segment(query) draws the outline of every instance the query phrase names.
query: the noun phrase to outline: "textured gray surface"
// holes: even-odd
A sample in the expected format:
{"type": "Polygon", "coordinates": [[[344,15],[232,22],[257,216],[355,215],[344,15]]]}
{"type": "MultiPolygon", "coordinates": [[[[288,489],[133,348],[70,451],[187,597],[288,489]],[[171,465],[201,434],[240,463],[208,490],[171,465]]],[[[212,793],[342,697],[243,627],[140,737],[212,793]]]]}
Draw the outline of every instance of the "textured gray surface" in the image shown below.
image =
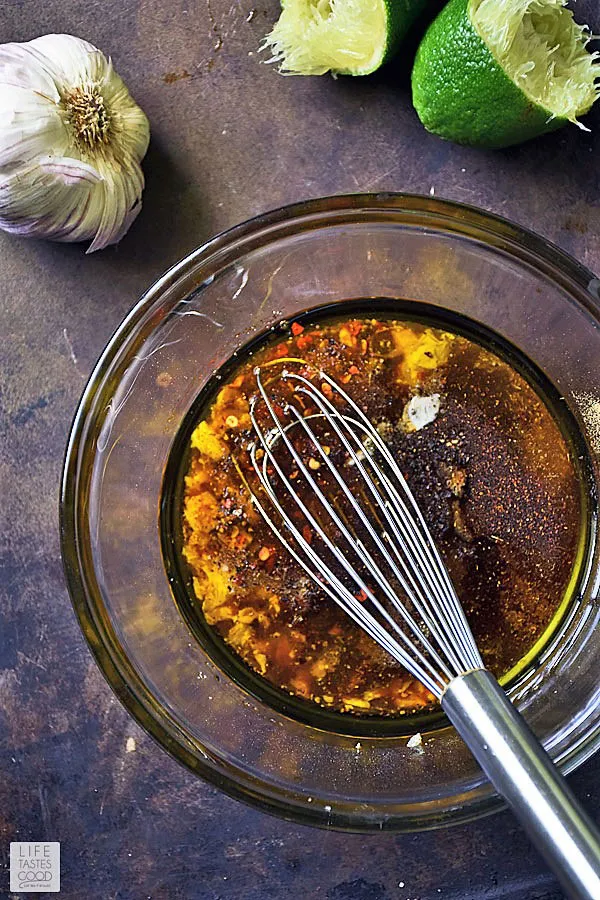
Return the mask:
{"type": "MultiPolygon", "coordinates": [[[[559,900],[561,895],[508,813],[470,826],[426,835],[363,837],[315,831],[281,822],[228,799],[181,769],[132,722],[111,693],[92,660],[75,621],[62,579],[57,530],[58,485],[67,430],[82,387],[107,338],[146,286],[170,264],[217,231],[276,205],[329,193],[373,189],[427,192],[484,206],[543,233],[597,272],[600,268],[599,111],[588,117],[591,135],[572,128],[519,148],[488,154],[443,143],[423,132],[411,108],[405,60],[370,80],[279,78],[272,68],[258,64],[257,46],[276,14],[276,0],[171,0],[63,0],[42,4],[35,0],[11,0],[0,7],[0,41],[26,40],[50,31],[65,31],[90,39],[108,53],[151,119],[153,139],[145,165],[147,187],[142,215],[121,246],[86,258],[81,247],[43,244],[0,236],[0,462],[1,496],[0,553],[2,600],[0,614],[0,863],[7,868],[9,840],[61,840],[63,897],[96,900],[253,900],[297,896],[330,900],[498,900],[559,900]]],[[[571,780],[577,793],[596,816],[600,805],[599,761],[587,763],[571,780]]],[[[600,15],[591,0],[581,1],[576,12],[599,31],[600,15]]],[[[8,870],[0,870],[0,897],[7,896],[8,870]]]]}

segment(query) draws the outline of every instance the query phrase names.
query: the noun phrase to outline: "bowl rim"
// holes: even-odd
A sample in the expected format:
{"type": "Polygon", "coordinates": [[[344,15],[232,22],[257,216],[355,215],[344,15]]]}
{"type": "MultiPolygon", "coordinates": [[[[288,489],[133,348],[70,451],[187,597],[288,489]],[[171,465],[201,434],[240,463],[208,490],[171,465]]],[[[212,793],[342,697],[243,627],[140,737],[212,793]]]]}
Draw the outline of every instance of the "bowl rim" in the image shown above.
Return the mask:
{"type": "MultiPolygon", "coordinates": [[[[282,206],[249,219],[217,234],[174,264],[145,291],[112,334],[94,366],[81,395],[70,428],[63,462],[59,503],[59,525],[62,561],[68,592],[85,639],[106,681],[133,719],[178,762],[234,798],[291,821],[345,831],[364,832],[382,829],[380,821],[358,823],[341,809],[336,817],[325,823],[318,806],[292,804],[281,787],[268,792],[265,783],[247,774],[243,780],[238,770],[219,760],[219,767],[210,764],[211,759],[195,741],[193,745],[170,714],[155,702],[152,694],[127,658],[110,652],[111,639],[94,611],[78,555],[78,465],[81,448],[85,445],[88,416],[104,376],[120,350],[150,306],[192,266],[211,261],[219,256],[235,258],[270,232],[282,234],[339,223],[349,216],[354,222],[378,216],[387,221],[392,213],[413,216],[415,227],[429,219],[447,227],[450,233],[475,239],[481,234],[497,248],[507,250],[523,263],[530,264],[576,297],[597,318],[600,310],[600,280],[572,256],[542,236],[503,217],[469,204],[411,193],[382,192],[333,195],[282,206]]],[[[471,802],[468,807],[435,817],[419,813],[391,817],[382,827],[397,832],[412,832],[465,823],[504,808],[503,800],[493,793],[471,802]]],[[[572,772],[600,748],[600,726],[568,750],[557,762],[564,773],[572,772]]]]}

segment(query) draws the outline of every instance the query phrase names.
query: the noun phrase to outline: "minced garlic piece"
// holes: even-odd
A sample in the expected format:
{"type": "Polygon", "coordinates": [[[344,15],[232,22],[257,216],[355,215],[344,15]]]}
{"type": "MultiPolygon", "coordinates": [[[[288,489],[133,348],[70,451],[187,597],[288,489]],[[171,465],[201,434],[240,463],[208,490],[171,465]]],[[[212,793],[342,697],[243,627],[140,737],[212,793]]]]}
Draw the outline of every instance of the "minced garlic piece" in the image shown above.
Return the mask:
{"type": "Polygon", "coordinates": [[[249,641],[253,635],[253,631],[250,626],[239,621],[237,621],[228,632],[227,638],[231,645],[236,648],[240,648],[249,641]]]}
{"type": "Polygon", "coordinates": [[[403,431],[409,433],[420,430],[434,421],[439,413],[440,407],[440,394],[436,393],[429,396],[425,396],[415,395],[407,402],[404,408],[401,420],[399,424],[403,431]]]}
{"type": "Polygon", "coordinates": [[[203,581],[198,577],[194,577],[194,589],[197,595],[202,597],[204,615],[209,625],[228,618],[233,618],[231,609],[228,605],[230,586],[229,574],[217,567],[213,567],[206,561],[203,566],[203,581]]]}
{"type": "Polygon", "coordinates": [[[255,659],[259,666],[261,676],[265,674],[267,670],[267,658],[265,653],[254,650],[253,655],[255,659]]]}
{"type": "Polygon", "coordinates": [[[430,329],[426,329],[422,334],[416,334],[412,329],[399,325],[392,328],[392,336],[398,352],[402,357],[398,365],[398,380],[415,384],[423,372],[433,370],[445,364],[448,360],[453,339],[453,335],[444,332],[436,334],[430,329]]]}
{"type": "Polygon", "coordinates": [[[193,432],[191,440],[191,446],[211,459],[217,461],[224,457],[226,447],[216,436],[211,428],[206,421],[201,421],[193,432]]]}
{"type": "Polygon", "coordinates": [[[343,698],[344,705],[351,708],[366,709],[370,709],[370,702],[361,698],[343,698]]]}

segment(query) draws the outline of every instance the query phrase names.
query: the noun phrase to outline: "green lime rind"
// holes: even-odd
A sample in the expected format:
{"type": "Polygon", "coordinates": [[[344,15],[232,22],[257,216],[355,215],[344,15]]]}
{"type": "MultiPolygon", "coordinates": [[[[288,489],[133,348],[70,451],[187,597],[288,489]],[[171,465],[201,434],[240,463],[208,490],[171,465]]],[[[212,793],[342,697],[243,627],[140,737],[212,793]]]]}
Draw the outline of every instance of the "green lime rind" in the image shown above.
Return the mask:
{"type": "Polygon", "coordinates": [[[265,39],[261,49],[271,52],[270,62],[278,64],[281,74],[306,75],[318,75],[325,74],[363,76],[374,72],[395,55],[407,31],[426,5],[427,0],[282,0],[282,10],[278,21],[265,39]]]}
{"type": "Polygon", "coordinates": [[[383,57],[378,67],[388,62],[396,56],[405,37],[410,28],[416,20],[424,11],[428,4],[428,0],[386,0],[386,10],[388,23],[387,30],[387,41],[383,57]]]}
{"type": "Polygon", "coordinates": [[[450,0],[428,29],[417,51],[412,74],[413,104],[422,123],[426,129],[442,138],[463,144],[492,149],[504,148],[555,130],[568,123],[568,117],[555,114],[529,97],[505,72],[471,22],[470,11],[473,0],[450,0]]]}

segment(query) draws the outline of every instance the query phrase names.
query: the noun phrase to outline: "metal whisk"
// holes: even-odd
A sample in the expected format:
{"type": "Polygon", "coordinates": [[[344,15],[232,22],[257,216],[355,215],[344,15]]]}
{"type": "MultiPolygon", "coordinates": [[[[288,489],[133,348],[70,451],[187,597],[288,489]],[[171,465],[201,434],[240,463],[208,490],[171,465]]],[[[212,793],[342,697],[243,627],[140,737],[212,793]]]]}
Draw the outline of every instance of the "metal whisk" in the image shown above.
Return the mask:
{"type": "Polygon", "coordinates": [[[289,369],[255,369],[258,392],[249,410],[256,438],[249,448],[256,479],[250,486],[254,505],[303,571],[362,628],[435,696],[497,791],[504,797],[571,897],[580,900],[600,900],[600,835],[541,746],[494,678],[485,668],[456,591],[418,505],[394,457],[377,429],[342,387],[325,373],[303,366],[296,372],[289,369]]]}

